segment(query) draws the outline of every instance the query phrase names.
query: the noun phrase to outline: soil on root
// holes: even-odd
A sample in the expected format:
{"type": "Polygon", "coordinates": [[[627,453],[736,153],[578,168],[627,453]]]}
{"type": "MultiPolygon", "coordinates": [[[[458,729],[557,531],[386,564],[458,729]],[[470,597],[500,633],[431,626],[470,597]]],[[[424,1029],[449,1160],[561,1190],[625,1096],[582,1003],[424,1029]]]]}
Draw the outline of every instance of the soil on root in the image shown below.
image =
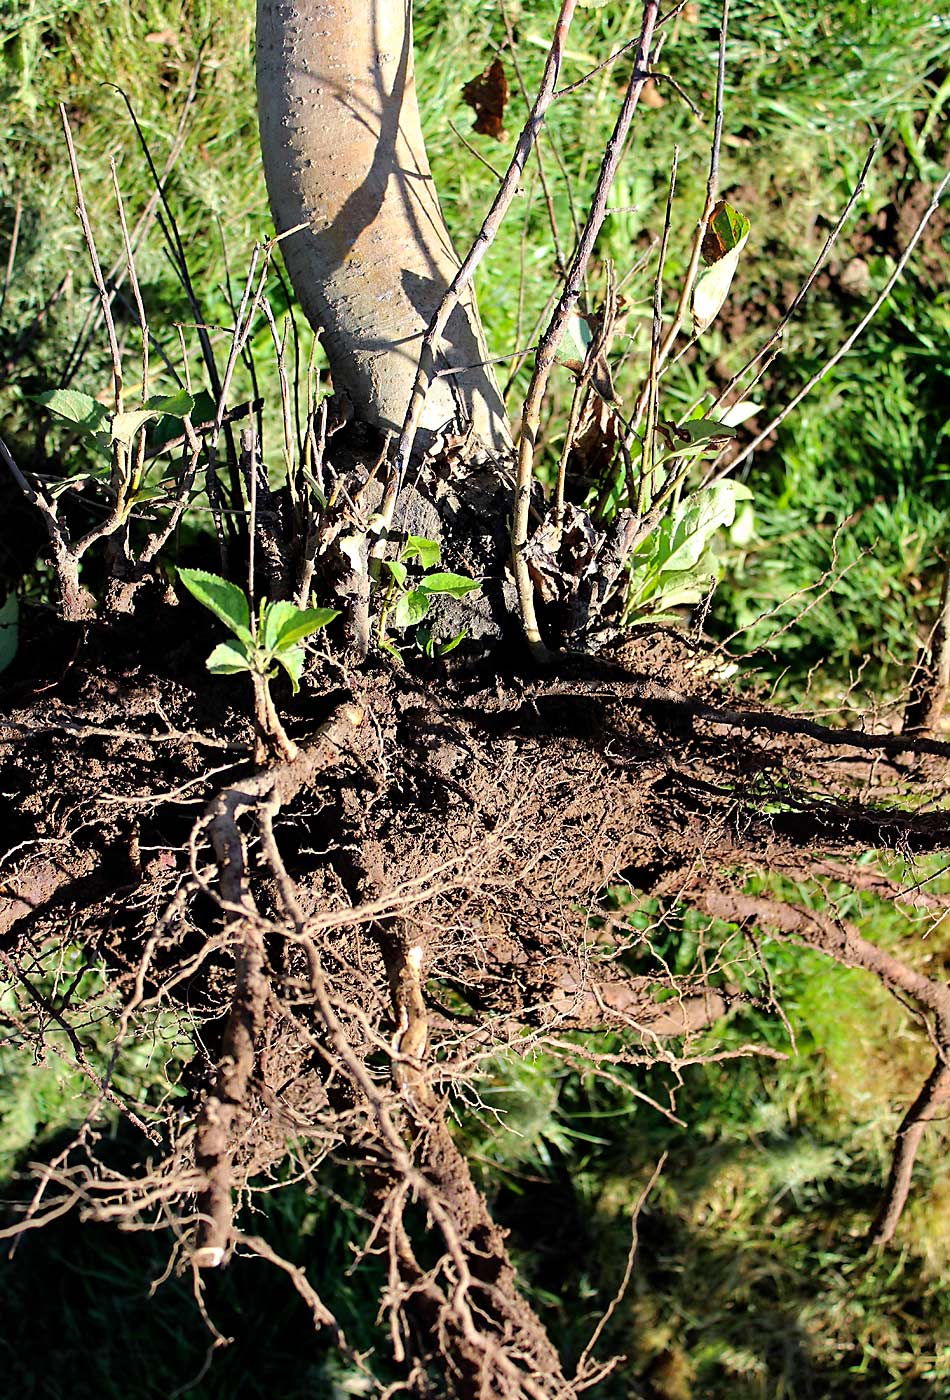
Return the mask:
{"type": "MultiPolygon", "coordinates": [[[[450,1099],[495,1055],[551,1048],[577,1064],[597,1065],[583,1033],[609,1028],[620,1037],[619,1063],[679,1063],[696,1036],[750,995],[714,975],[672,976],[617,889],[672,907],[677,901],[742,926],[754,918],[753,901],[733,897],[750,871],[810,875],[829,865],[841,880],[869,847],[927,852],[950,845],[950,818],[929,802],[918,813],[898,740],[834,733],[734,698],[720,680],[717,653],[676,633],[646,628],[611,655],[566,658],[543,676],[419,664],[412,671],[381,663],[356,671],[324,656],[295,698],[279,697],[297,758],[256,769],[252,727],[239,705],[241,681],[209,680],[200,661],[210,648],[169,622],[167,630],[89,631],[71,645],[45,648],[50,674],[12,673],[0,781],[15,796],[5,815],[0,953],[17,991],[17,1035],[44,1050],[51,1032],[65,1032],[89,1085],[90,1113],[121,1112],[141,1135],[141,1160],[116,1172],[79,1136],[30,1206],[36,1220],[68,1203],[133,1227],[174,1222],[196,1267],[217,1267],[237,1249],[274,1254],[250,1229],[247,1204],[292,1158],[304,1172],[326,1154],[360,1167],[370,1208],[365,1247],[384,1240],[391,1266],[386,1296],[395,1362],[442,1375],[452,1394],[480,1394],[564,1396],[577,1392],[517,1284],[505,1245],[449,1128],[450,1099]],[[115,1087],[115,1065],[169,1006],[183,1017],[191,1044],[182,1098],[132,1103],[115,1087]],[[108,971],[107,991],[65,996],[48,959],[66,943],[108,971]],[[77,1030],[106,1014],[114,1029],[97,1060],[77,1030]]],[[[830,926],[805,926],[774,901],[769,915],[775,928],[860,966],[830,926]]],[[[339,1329],[305,1279],[291,1275],[318,1324],[339,1329]]],[[[947,746],[928,746],[943,792],[947,746]]]]}

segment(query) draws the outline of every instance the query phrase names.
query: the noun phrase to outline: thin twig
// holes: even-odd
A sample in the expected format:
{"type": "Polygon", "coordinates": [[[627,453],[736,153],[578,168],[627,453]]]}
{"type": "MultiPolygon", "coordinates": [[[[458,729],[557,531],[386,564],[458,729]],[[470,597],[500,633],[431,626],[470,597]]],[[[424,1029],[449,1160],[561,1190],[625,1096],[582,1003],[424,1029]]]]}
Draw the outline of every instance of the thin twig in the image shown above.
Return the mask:
{"type": "Polygon", "coordinates": [[[730,470],[735,471],[785,420],[852,348],[887,300],[896,284],[900,279],[929,221],[939,206],[950,179],[949,169],[934,192],[930,204],[923,214],[882,290],[872,305],[840,347],[807,382],[791,400],[743,450],[730,464],[730,470]]]}
{"type": "Polygon", "coordinates": [[[434,373],[435,354],[452,311],[472,282],[476,271],[496,235],[520,185],[527,160],[538,138],[546,112],[553,99],[567,36],[578,0],[563,0],[539,89],[528,120],[519,137],[507,171],[478,234],[441,301],[424,335],[415,383],[395,452],[380,512],[385,523],[391,523],[396,500],[408,467],[426,395],[434,373]]]}
{"type": "Polygon", "coordinates": [[[648,73],[651,46],[658,13],[658,0],[644,0],[643,21],[636,56],[624,99],[605,153],[586,221],[563,288],[550,321],[540,341],[532,377],[524,404],[512,514],[511,541],[512,563],[523,627],[529,648],[537,661],[546,661],[549,652],[542,641],[535,612],[533,587],[526,556],[535,455],[539,431],[541,408],[554,362],[569,319],[577,303],[585,271],[606,214],[609,194],[648,73]]]}

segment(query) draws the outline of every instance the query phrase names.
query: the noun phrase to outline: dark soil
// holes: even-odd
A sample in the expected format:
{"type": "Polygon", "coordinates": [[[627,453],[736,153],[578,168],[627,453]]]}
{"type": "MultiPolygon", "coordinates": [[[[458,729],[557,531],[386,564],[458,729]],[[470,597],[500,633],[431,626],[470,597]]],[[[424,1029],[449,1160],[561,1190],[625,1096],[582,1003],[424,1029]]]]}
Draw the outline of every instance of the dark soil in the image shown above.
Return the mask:
{"type": "MultiPolygon", "coordinates": [[[[209,679],[203,665],[214,634],[187,604],[154,603],[151,619],[71,627],[28,616],[23,653],[8,677],[0,782],[6,795],[0,954],[20,985],[39,1054],[50,1031],[65,1028],[89,1083],[92,1122],[107,1099],[138,1135],[142,1153],[117,1175],[80,1132],[31,1208],[38,1219],[67,1205],[134,1227],[174,1224],[199,1269],[250,1249],[288,1268],[254,1232],[247,1205],[290,1157],[305,1166],[327,1153],[359,1168],[392,1264],[387,1304],[402,1346],[453,1393],[474,1396],[487,1373],[496,1395],[574,1395],[551,1343],[518,1290],[504,1241],[449,1131],[445,1105],[489,1055],[555,1045],[583,1060],[583,1036],[565,1047],[565,1034],[612,1028],[637,1062],[663,1056],[743,1002],[738,989],[698,974],[675,979],[616,906],[615,885],[742,923],[753,915],[736,894],[752,871],[807,873],[832,860],[839,879],[868,848],[932,851],[950,846],[950,816],[920,797],[945,781],[947,746],[923,740],[909,769],[903,740],[830,731],[734,698],[717,678],[718,652],[675,632],[645,628],[614,653],[564,659],[547,674],[419,662],[404,670],[374,660],[359,670],[327,652],[295,696],[276,695],[298,757],[258,768],[241,679],[209,679]],[[66,941],[108,965],[119,1007],[117,1057],[162,1007],[186,1012],[196,1050],[187,1072],[187,1101],[128,1103],[81,1039],[90,1008],[78,997],[39,985],[43,951],[66,941]],[[435,1244],[409,1204],[410,1196],[424,1203],[435,1244]]],[[[859,956],[832,928],[799,926],[775,904],[772,925],[848,962],[859,956]]],[[[290,1278],[321,1326],[337,1325],[293,1269],[290,1278]]]]}

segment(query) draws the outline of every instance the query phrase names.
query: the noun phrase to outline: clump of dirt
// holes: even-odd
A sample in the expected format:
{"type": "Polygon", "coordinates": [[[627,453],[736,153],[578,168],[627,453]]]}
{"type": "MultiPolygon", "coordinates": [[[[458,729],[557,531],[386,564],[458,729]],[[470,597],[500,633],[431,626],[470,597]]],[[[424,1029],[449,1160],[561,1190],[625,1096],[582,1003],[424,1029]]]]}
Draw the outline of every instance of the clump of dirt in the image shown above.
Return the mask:
{"type": "MultiPolygon", "coordinates": [[[[39,1048],[50,1026],[73,1026],[89,1009],[36,986],[43,950],[67,940],[108,965],[117,1017],[113,1065],[96,1068],[76,1041],[93,1102],[109,1101],[141,1133],[141,1159],[118,1175],[77,1138],[39,1212],[72,1204],[133,1227],[175,1221],[196,1268],[220,1267],[238,1245],[274,1257],[248,1226],[246,1203],[292,1153],[303,1170],[325,1153],[361,1165],[376,1234],[389,1241],[391,1326],[418,1366],[439,1368],[450,1394],[468,1395],[486,1374],[498,1395],[572,1396],[553,1346],[519,1290],[505,1245],[448,1127],[447,1104],[489,1056],[552,1047],[589,1064],[564,1035],[611,1028],[631,1062],[674,1061],[693,1035],[743,1003],[739,990],[698,972],[675,978],[612,894],[617,884],[660,901],[680,901],[742,925],[752,905],[732,894],[750,870],[808,870],[818,847],[840,872],[870,846],[928,850],[950,844],[950,817],[889,802],[902,740],[834,732],[731,697],[716,650],[671,631],[647,627],[599,658],[566,656],[545,674],[483,664],[349,667],[343,654],[318,657],[298,697],[278,696],[296,756],[259,767],[239,681],[208,679],[202,664],[209,640],[160,607],[147,635],[131,622],[46,634],[47,676],[11,675],[0,768],[3,791],[16,794],[6,814],[1,949],[39,1048]],[[187,1013],[193,1045],[188,1100],[142,1106],[125,1100],[112,1082],[115,1061],[162,1007],[187,1013]],[[442,1260],[435,1266],[413,1209],[412,1197],[424,1205],[442,1260]]],[[[810,926],[775,904],[770,920],[833,955],[834,926],[810,926]]],[[[317,1319],[345,1338],[309,1285],[293,1275],[317,1319]]]]}

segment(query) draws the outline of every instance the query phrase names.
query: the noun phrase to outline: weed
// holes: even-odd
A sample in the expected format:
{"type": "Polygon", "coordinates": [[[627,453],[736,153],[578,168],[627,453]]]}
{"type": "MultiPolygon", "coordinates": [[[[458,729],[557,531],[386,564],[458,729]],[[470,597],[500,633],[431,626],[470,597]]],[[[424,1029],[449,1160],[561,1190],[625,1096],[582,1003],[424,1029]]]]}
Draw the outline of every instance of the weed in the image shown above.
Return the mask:
{"type": "Polygon", "coordinates": [[[258,617],[252,618],[248,597],[240,588],[217,575],[195,569],[179,569],[178,576],[195,598],[234,633],[236,640],[219,644],[207,659],[207,667],[213,674],[231,674],[248,672],[267,682],[277,674],[275,667],[280,666],[289,676],[294,692],[298,692],[306,657],[305,649],[298,643],[327,625],[339,615],[339,611],[327,608],[302,609],[287,601],[260,602],[258,617]]]}
{"type": "Polygon", "coordinates": [[[430,630],[421,625],[428,616],[432,599],[440,595],[463,599],[480,587],[480,582],[470,577],[437,569],[441,559],[441,549],[438,542],[415,536],[409,536],[396,559],[383,559],[381,566],[388,576],[380,609],[377,637],[377,644],[399,659],[399,653],[387,637],[387,628],[403,631],[415,629],[415,640],[423,654],[431,658],[443,658],[460,645],[466,634],[464,629],[446,641],[436,642],[430,630]],[[421,570],[416,577],[410,578],[410,568],[415,562],[421,570]]]}

